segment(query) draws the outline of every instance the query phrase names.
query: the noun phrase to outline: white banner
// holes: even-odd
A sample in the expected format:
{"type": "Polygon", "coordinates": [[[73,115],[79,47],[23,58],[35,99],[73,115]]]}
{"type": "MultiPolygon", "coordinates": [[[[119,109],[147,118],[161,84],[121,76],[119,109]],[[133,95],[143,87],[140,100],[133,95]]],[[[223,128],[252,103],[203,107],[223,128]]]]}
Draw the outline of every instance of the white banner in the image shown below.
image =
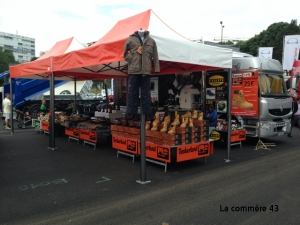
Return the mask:
{"type": "Polygon", "coordinates": [[[283,65],[283,70],[291,70],[293,65],[294,60],[298,60],[300,44],[300,35],[292,35],[288,36],[285,36],[284,41],[284,46],[283,65]]]}
{"type": "Polygon", "coordinates": [[[273,47],[259,47],[258,54],[259,57],[265,58],[272,59],[273,49],[273,47]]]}

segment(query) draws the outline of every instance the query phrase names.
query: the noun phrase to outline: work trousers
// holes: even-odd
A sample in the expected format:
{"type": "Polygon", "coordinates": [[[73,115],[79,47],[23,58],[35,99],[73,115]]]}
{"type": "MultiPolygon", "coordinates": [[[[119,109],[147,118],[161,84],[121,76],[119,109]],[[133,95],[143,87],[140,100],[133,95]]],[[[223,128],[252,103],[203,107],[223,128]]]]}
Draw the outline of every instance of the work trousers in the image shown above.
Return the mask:
{"type": "Polygon", "coordinates": [[[290,134],[291,134],[293,126],[295,126],[295,124],[297,124],[299,129],[300,129],[300,116],[296,115],[294,115],[291,119],[291,129],[289,133],[290,134]]]}
{"type": "Polygon", "coordinates": [[[129,75],[128,86],[129,84],[128,91],[128,99],[127,110],[127,114],[132,115],[137,115],[140,102],[139,99],[139,88],[141,88],[141,99],[143,114],[146,115],[150,115],[152,111],[151,108],[151,101],[150,84],[151,86],[150,79],[150,75],[144,75],[138,74],[140,75],[133,74],[135,75],[129,75]]]}

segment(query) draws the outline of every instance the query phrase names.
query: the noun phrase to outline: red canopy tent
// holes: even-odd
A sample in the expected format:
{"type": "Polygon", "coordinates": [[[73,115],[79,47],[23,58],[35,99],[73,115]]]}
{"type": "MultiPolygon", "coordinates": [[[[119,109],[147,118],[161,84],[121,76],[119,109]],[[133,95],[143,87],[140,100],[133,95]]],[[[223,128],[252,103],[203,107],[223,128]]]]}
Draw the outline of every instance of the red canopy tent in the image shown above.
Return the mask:
{"type": "Polygon", "coordinates": [[[168,26],[150,9],[144,12],[120,21],[105,35],[94,44],[86,48],[68,52],[50,51],[54,54],[42,58],[33,62],[22,64],[10,67],[11,78],[15,78],[19,77],[26,78],[47,78],[49,73],[54,72],[56,79],[63,79],[68,80],[75,76],[78,80],[99,79],[104,78],[123,77],[127,77],[127,62],[124,61],[123,52],[124,44],[129,35],[141,28],[150,32],[150,36],[154,38],[157,43],[161,70],[161,74],[165,74],[206,70],[214,70],[222,68],[231,68],[232,60],[232,50],[228,49],[205,45],[193,42],[180,35],[168,26]]]}
{"type": "Polygon", "coordinates": [[[67,53],[74,50],[83,49],[84,47],[76,38],[72,37],[67,39],[56,42],[56,44],[46,53],[35,61],[25,63],[10,67],[11,78],[31,78],[35,79],[47,77],[48,75],[47,73],[51,71],[51,60],[53,56],[61,55],[62,54],[67,53]]]}

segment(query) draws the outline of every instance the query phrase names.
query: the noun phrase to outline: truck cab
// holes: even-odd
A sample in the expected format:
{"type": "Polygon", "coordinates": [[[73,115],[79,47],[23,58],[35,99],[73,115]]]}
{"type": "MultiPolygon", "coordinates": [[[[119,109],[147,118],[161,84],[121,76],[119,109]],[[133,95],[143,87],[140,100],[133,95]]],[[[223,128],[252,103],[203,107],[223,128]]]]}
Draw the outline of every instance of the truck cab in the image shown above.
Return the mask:
{"type": "Polygon", "coordinates": [[[287,134],[290,129],[290,123],[289,119],[292,115],[292,99],[289,95],[286,86],[283,75],[283,68],[279,61],[272,59],[268,59],[256,57],[251,57],[247,58],[234,58],[232,72],[251,72],[258,73],[258,116],[239,116],[238,118],[242,125],[246,130],[246,135],[256,137],[258,136],[267,138],[287,134]]]}

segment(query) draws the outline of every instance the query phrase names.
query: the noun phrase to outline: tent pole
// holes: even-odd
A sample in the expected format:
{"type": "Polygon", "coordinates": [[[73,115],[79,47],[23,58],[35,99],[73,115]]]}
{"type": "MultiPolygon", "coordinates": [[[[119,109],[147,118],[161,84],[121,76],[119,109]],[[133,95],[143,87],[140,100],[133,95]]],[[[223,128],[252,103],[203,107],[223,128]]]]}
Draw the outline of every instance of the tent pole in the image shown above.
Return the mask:
{"type": "Polygon", "coordinates": [[[228,104],[227,102],[228,108],[227,118],[228,124],[228,128],[227,145],[227,156],[225,160],[225,162],[229,162],[232,160],[230,160],[231,142],[231,110],[231,106],[232,100],[231,102],[232,96],[231,97],[232,81],[232,74],[231,76],[232,71],[231,68],[228,72],[227,70],[228,84],[228,89],[227,87],[228,93],[228,104]]]}
{"type": "Polygon", "coordinates": [[[75,95],[74,102],[74,106],[76,110],[77,113],[77,109],[76,105],[77,101],[76,103],[77,98],[76,100],[77,94],[77,88],[76,90],[77,86],[76,88],[77,84],[77,77],[75,77],[74,80],[74,91],[75,95]]]}
{"type": "Polygon", "coordinates": [[[49,140],[49,149],[53,150],[57,149],[55,147],[55,122],[54,124],[55,120],[54,103],[54,74],[52,71],[50,79],[50,109],[49,113],[50,121],[49,140]]]}
{"type": "MultiPolygon", "coordinates": [[[[10,90],[11,104],[10,109],[11,107],[10,119],[11,117],[10,122],[11,130],[11,134],[14,134],[14,128],[13,123],[14,125],[13,120],[13,100],[14,100],[13,96],[13,92],[12,88],[13,88],[12,84],[12,80],[10,76],[9,78],[10,86],[10,90]]],[[[6,94],[5,92],[4,94],[6,94]]]]}
{"type": "MultiPolygon", "coordinates": [[[[140,167],[140,180],[137,180],[138,183],[143,184],[149,183],[151,181],[146,181],[146,153],[145,146],[146,142],[145,129],[145,116],[143,112],[142,101],[140,103],[140,113],[141,117],[140,122],[140,162],[141,160],[140,167]]],[[[142,93],[141,90],[141,88],[139,88],[140,95],[142,93]]]]}

